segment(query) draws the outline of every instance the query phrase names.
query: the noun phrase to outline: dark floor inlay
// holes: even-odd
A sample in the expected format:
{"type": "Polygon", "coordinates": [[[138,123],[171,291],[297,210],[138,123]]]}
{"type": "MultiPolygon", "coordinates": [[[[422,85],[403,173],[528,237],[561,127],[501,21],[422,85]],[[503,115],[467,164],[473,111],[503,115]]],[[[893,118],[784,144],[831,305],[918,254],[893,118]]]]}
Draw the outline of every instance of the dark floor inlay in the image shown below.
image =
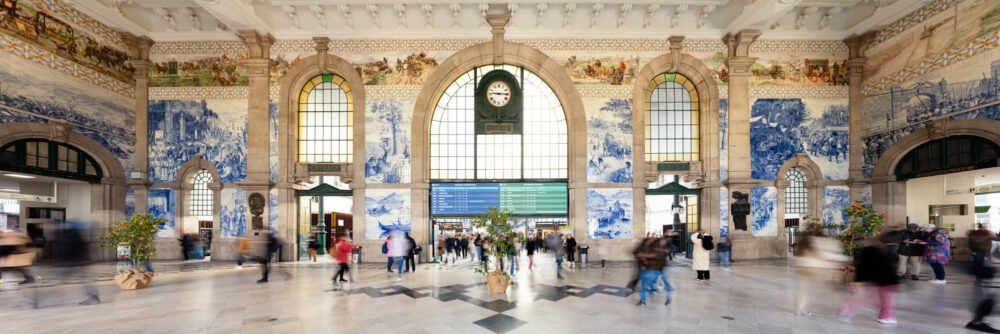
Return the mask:
{"type": "Polygon", "coordinates": [[[527,323],[527,322],[513,317],[502,314],[498,314],[473,322],[477,325],[496,333],[504,333],[510,331],[527,323]]]}

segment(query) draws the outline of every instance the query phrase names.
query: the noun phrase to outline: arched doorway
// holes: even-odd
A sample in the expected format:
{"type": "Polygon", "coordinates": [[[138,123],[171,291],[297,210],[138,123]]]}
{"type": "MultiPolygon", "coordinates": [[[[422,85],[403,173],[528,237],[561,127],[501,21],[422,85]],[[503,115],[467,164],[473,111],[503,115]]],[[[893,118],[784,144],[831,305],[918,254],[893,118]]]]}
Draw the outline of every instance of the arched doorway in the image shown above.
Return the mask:
{"type": "MultiPolygon", "coordinates": [[[[17,192],[35,195],[22,210],[22,216],[28,216],[26,210],[30,207],[37,208],[36,213],[48,212],[50,221],[60,214],[57,209],[63,209],[62,220],[82,222],[89,235],[104,235],[111,223],[121,221],[125,213],[125,172],[119,160],[106,148],[92,139],[71,129],[66,125],[23,122],[0,123],[0,145],[3,162],[0,167],[1,174],[13,174],[21,176],[8,182],[17,182],[17,192]]],[[[90,254],[95,260],[112,258],[111,250],[102,250],[90,254]]],[[[95,240],[89,242],[92,249],[97,249],[95,240]]]]}
{"type": "Polygon", "coordinates": [[[977,185],[1000,183],[1000,170],[996,156],[1000,149],[1000,121],[978,119],[970,120],[955,120],[941,119],[929,123],[922,129],[913,132],[894,143],[876,162],[872,179],[872,199],[875,210],[886,214],[886,224],[891,228],[901,228],[907,223],[931,223],[951,230],[960,251],[966,250],[962,245],[965,231],[974,228],[977,185]]]}

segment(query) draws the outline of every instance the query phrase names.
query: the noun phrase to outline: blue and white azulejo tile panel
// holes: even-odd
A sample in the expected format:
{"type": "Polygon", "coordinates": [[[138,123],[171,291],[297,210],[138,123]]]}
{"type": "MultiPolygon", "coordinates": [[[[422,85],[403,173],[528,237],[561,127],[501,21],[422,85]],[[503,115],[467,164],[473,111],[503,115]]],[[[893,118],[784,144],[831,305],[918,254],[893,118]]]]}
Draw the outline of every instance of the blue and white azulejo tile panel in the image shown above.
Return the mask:
{"type": "Polygon", "coordinates": [[[148,213],[157,218],[164,218],[168,220],[161,226],[161,230],[156,237],[175,237],[175,191],[171,189],[154,188],[148,190],[147,205],[148,203],[148,213]]]}
{"type": "Polygon", "coordinates": [[[585,99],[587,113],[588,155],[587,175],[588,182],[597,183],[629,183],[633,182],[632,153],[632,99],[613,98],[604,100],[600,99],[585,99]]]}
{"type": "Polygon", "coordinates": [[[849,206],[850,204],[850,192],[848,186],[831,186],[823,188],[823,224],[835,224],[840,225],[846,223],[846,216],[841,210],[849,206]]]}
{"type": "Polygon", "coordinates": [[[826,180],[845,180],[848,176],[848,111],[846,99],[758,99],[752,103],[750,125],[751,163],[752,178],[773,181],[783,176],[776,175],[783,163],[798,153],[806,153],[820,168],[826,180]]]}
{"type": "Polygon", "coordinates": [[[409,189],[365,189],[365,240],[375,240],[385,238],[391,231],[398,230],[406,232],[410,232],[411,222],[411,194],[409,189]]]}
{"type": "Polygon", "coordinates": [[[220,231],[221,237],[226,238],[242,237],[246,235],[247,223],[246,215],[247,211],[247,195],[245,189],[228,188],[224,188],[221,193],[220,208],[220,231]]]}
{"type": "Polygon", "coordinates": [[[213,164],[219,172],[222,183],[231,183],[245,179],[247,162],[246,157],[248,102],[244,100],[154,100],[149,102],[149,179],[154,182],[171,182],[175,180],[178,168],[196,155],[201,155],[213,164]]]}
{"type": "Polygon", "coordinates": [[[365,157],[366,183],[410,183],[410,132],[414,99],[410,98],[397,99],[383,98],[375,98],[367,100],[368,110],[365,115],[365,157]]]}
{"type": "Polygon", "coordinates": [[[603,188],[599,189],[587,189],[587,223],[588,239],[628,239],[633,237],[633,190],[629,188],[603,188]]]}
{"type": "Polygon", "coordinates": [[[754,236],[777,236],[777,210],[776,206],[777,200],[777,190],[773,187],[754,187],[751,191],[751,213],[752,217],[751,234],[754,236]]]}

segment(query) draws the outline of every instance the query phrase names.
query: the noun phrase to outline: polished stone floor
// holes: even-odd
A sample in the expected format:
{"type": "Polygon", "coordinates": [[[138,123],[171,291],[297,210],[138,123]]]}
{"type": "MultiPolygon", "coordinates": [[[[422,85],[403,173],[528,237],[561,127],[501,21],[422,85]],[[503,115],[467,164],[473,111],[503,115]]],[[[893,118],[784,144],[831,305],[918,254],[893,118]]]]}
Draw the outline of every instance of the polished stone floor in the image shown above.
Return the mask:
{"type": "Polygon", "coordinates": [[[971,279],[957,266],[949,267],[949,283],[943,286],[921,281],[906,281],[897,300],[898,325],[877,324],[875,310],[858,310],[850,324],[838,320],[835,313],[845,292],[836,286],[818,286],[811,317],[792,315],[795,279],[785,263],[739,263],[728,274],[713,265],[711,284],[696,282],[694,273],[681,262],[672,263],[671,282],[677,288],[672,305],[663,305],[664,296],[652,296],[647,307],[637,307],[638,295],[624,288],[634,269],[629,263],[610,263],[602,270],[600,263],[564,270],[565,280],[557,280],[551,255],[538,254],[534,271],[521,270],[507,294],[491,295],[471,264],[460,260],[458,265],[423,264],[399,281],[385,270],[384,264],[360,263],[355,283],[336,286],[329,280],[338,267],[331,263],[280,263],[268,284],[257,284],[259,269],[249,266],[237,270],[233,263],[179,262],[156,263],[158,275],[149,289],[122,292],[109,278],[114,265],[93,265],[65,282],[54,281],[54,268],[40,267],[35,271],[46,280],[41,285],[16,286],[17,275],[8,273],[0,295],[0,333],[188,333],[192,332],[245,333],[616,333],[677,333],[683,331],[707,333],[964,333],[963,327],[970,317],[971,279]],[[98,288],[102,304],[78,307],[77,303],[85,298],[83,287],[87,281],[98,288]],[[34,293],[41,295],[38,310],[21,304],[34,293]]]}

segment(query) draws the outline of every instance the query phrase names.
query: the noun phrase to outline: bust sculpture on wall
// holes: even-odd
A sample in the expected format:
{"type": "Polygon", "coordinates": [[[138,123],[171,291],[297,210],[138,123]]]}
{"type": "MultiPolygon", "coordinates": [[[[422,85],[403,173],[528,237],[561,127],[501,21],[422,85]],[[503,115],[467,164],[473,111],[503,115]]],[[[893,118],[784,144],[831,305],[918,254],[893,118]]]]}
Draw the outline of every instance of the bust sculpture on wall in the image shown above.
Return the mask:
{"type": "Polygon", "coordinates": [[[748,195],[734,190],[732,197],[736,200],[731,205],[730,214],[731,218],[736,230],[747,230],[746,216],[750,214],[751,210],[750,204],[748,200],[748,195]]]}
{"type": "Polygon", "coordinates": [[[267,203],[264,197],[261,193],[254,192],[249,196],[248,201],[248,205],[250,209],[252,216],[252,228],[255,230],[260,230],[264,229],[263,221],[261,216],[264,211],[264,205],[267,203]]]}

